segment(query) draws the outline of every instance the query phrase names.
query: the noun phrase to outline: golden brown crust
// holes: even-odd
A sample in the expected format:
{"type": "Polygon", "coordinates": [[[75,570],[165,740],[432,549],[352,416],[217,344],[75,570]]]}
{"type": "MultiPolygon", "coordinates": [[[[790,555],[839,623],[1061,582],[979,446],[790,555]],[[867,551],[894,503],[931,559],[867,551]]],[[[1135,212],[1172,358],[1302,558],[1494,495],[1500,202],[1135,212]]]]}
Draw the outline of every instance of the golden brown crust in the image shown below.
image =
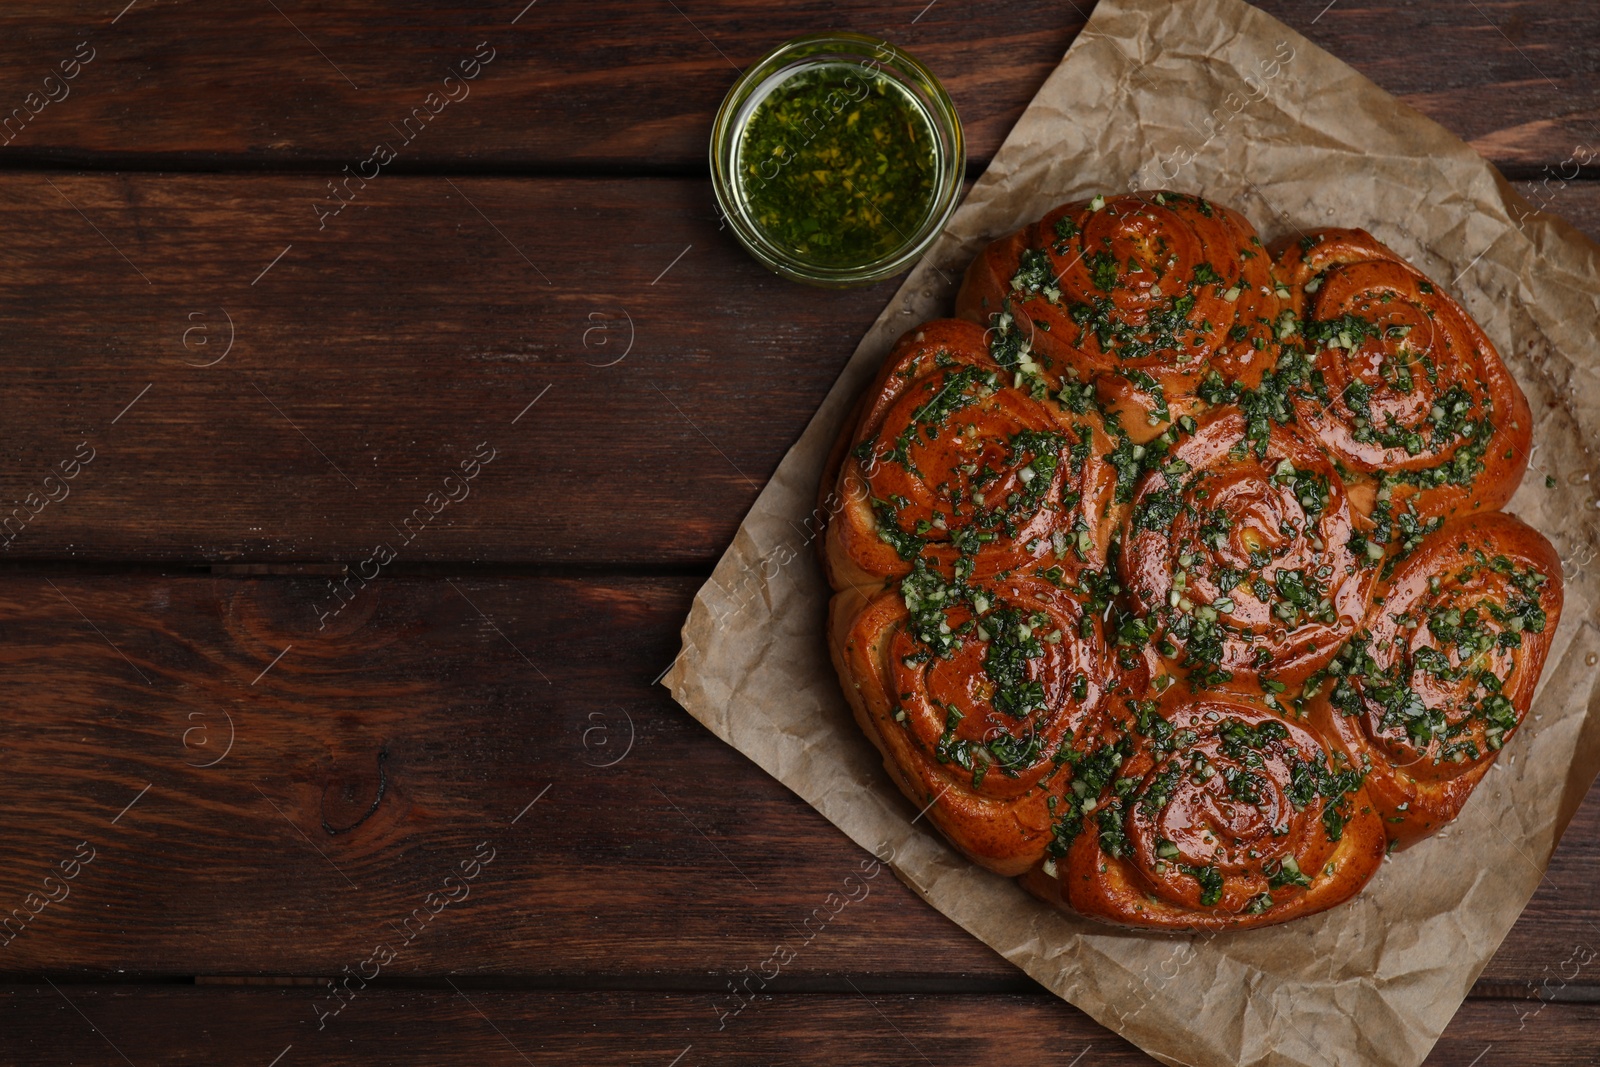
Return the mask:
{"type": "Polygon", "coordinates": [[[1323,379],[1322,395],[1308,392],[1294,400],[1296,421],[1358,480],[1379,484],[1388,473],[1393,509],[1413,508],[1424,519],[1502,508],[1520,484],[1529,460],[1532,426],[1527,400],[1482,329],[1444,290],[1362,229],[1327,229],[1287,243],[1278,257],[1279,272],[1289,286],[1304,345],[1323,379]]]}
{"type": "Polygon", "coordinates": [[[1136,443],[1154,438],[1175,418],[1198,408],[1197,388],[1208,371],[1216,371],[1228,382],[1253,387],[1270,367],[1276,325],[1284,305],[1268,253],[1248,220],[1228,208],[1176,192],[1156,191],[1063,204],[1038,222],[989,245],[970,267],[956,301],[956,314],[987,326],[1007,320],[1028,338],[1046,367],[1065,374],[1068,368],[1095,384],[1102,403],[1136,443]]]}
{"type": "Polygon", "coordinates": [[[1381,864],[1385,849],[1382,824],[1362,788],[1347,788],[1349,781],[1311,732],[1240,698],[1194,697],[1177,687],[1154,709],[1164,726],[1156,737],[1143,737],[1098,798],[1089,824],[1049,875],[1041,866],[1023,885],[1053,904],[1064,900],[1080,913],[1114,924],[1180,930],[1205,930],[1270,925],[1332,907],[1356,894],[1381,864]]]}
{"type": "Polygon", "coordinates": [[[986,538],[974,577],[1031,563],[1068,568],[1103,565],[1113,522],[1109,506],[1116,473],[1088,459],[1112,450],[1098,413],[1075,414],[1045,397],[1057,381],[1044,376],[1038,389],[992,359],[984,330],[962,320],[937,320],[906,334],[892,351],[853,431],[835,483],[839,512],[828,528],[826,557],[833,586],[879,587],[884,579],[902,577],[913,569],[905,546],[919,543],[929,564],[947,575],[961,553],[956,543],[962,535],[986,538]],[[895,503],[893,525],[884,521],[885,503],[895,503]],[[1028,502],[1020,509],[1005,506],[1015,496],[1028,502]],[[1066,537],[1072,538],[1073,553],[1060,552],[1066,537]]]}
{"type": "MultiPolygon", "coordinates": [[[[968,642],[953,658],[914,662],[919,649],[903,598],[891,589],[857,610],[845,605],[835,612],[831,645],[842,675],[854,683],[846,690],[858,721],[880,750],[898,785],[959,850],[986,869],[1018,876],[1043,859],[1050,839],[1052,802],[1071,784],[1071,773],[1055,755],[1072,753],[1075,739],[1091,728],[1106,695],[1101,681],[1089,682],[1075,692],[1076,679],[1107,677],[1106,648],[1096,628],[1085,640],[1078,626],[1097,622],[1070,599],[1034,600],[1030,583],[1015,579],[991,590],[996,606],[984,617],[987,625],[1027,626],[1030,620],[1040,623],[1043,653],[1038,670],[1044,705],[1025,715],[1005,714],[972,680],[981,675],[982,645],[968,642]]],[[[951,616],[956,627],[973,618],[970,605],[951,616]]]]}
{"type": "Polygon", "coordinates": [[[969,322],[943,319],[909,332],[893,349],[860,411],[841,456],[831,499],[841,503],[827,529],[824,555],[835,590],[829,645],[859,723],[881,751],[898,785],[963,852],[991,870],[1017,875],[1042,859],[1050,834],[1050,799],[1071,781],[1065,760],[1104,697],[1111,671],[1099,619],[1066,589],[1081,570],[1107,566],[1107,546],[1119,516],[1112,504],[1117,475],[1098,460],[1113,446],[1093,408],[1076,414],[1041,391],[992,359],[985,331],[969,322]],[[968,597],[943,617],[946,628],[975,636],[948,655],[926,658],[907,607],[908,587],[896,587],[914,571],[904,547],[915,545],[918,577],[934,595],[958,581],[968,597]],[[1038,701],[973,684],[987,652],[1001,645],[1034,651],[1030,681],[1040,686],[1038,701]]]}
{"type": "Polygon", "coordinates": [[[1227,683],[1254,684],[1265,678],[1293,687],[1326,664],[1366,610],[1374,569],[1355,559],[1350,547],[1354,519],[1339,476],[1327,456],[1287,427],[1276,426],[1245,448],[1245,417],[1237,413],[1219,413],[1200,423],[1141,484],[1125,522],[1121,560],[1124,582],[1139,614],[1152,621],[1157,639],[1170,641],[1187,672],[1227,673],[1227,683]]]}
{"type": "Polygon", "coordinates": [[[1527,713],[1560,616],[1563,597],[1560,559],[1544,537],[1511,515],[1490,512],[1451,521],[1425,539],[1398,564],[1378,592],[1361,628],[1310,706],[1312,724],[1353,761],[1369,764],[1368,789],[1397,848],[1413,844],[1453,819],[1527,713]]]}
{"type": "Polygon", "coordinates": [[[1497,509],[1517,488],[1532,429],[1525,400],[1478,326],[1434,285],[1363,231],[1324,231],[1272,258],[1241,215],[1190,196],[1149,193],[1066,205],[986,248],[967,272],[954,319],[929,322],[902,336],[846,423],[819,491],[823,559],[831,585],[829,648],[855,717],[904,795],[972,862],[1020,880],[1042,900],[1112,924],[1173,930],[1247,929],[1329,909],[1359,892],[1391,847],[1408,845],[1453,818],[1526,713],[1562,608],[1558,558],[1539,534],[1497,509]]]}

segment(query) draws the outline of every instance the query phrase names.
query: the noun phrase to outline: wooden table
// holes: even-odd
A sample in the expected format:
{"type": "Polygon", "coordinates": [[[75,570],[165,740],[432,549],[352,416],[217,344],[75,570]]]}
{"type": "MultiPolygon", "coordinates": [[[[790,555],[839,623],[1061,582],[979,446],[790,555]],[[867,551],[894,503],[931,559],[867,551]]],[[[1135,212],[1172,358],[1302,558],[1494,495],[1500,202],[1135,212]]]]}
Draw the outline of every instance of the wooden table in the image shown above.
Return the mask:
{"type": "MultiPolygon", "coordinates": [[[[508,0],[506,5],[232,0],[38,0],[0,12],[0,343],[7,506],[0,597],[3,792],[0,1063],[325,1064],[1148,1063],[1141,1053],[1052,996],[885,875],[829,922],[755,999],[732,996],[865,857],[816,813],[689,718],[652,682],[670,662],[690,598],[896,283],[845,293],[815,291],[767,275],[719,228],[704,163],[709,118],[737,70],[785,37],[834,25],[894,38],[943,76],[967,122],[975,177],[1086,18],[1071,1],[760,3],[755,0],[508,0]]],[[[1266,9],[1472,142],[1538,202],[1600,236],[1600,8],[1557,0],[1271,1],[1266,9]]],[[[1594,1063],[1600,1041],[1600,801],[1590,800],[1568,832],[1545,881],[1435,1051],[1437,1064],[1594,1063]]]]}

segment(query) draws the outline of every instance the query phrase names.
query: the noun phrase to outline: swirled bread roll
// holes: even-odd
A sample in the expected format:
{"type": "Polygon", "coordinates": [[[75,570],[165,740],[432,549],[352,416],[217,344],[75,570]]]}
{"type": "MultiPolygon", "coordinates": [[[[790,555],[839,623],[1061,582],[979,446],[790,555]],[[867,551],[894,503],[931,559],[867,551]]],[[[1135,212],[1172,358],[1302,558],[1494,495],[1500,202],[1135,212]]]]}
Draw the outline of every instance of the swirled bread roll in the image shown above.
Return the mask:
{"type": "Polygon", "coordinates": [[[1394,570],[1378,591],[1360,629],[1352,635],[1318,684],[1310,722],[1352,761],[1368,768],[1369,790],[1382,815],[1389,837],[1404,848],[1453,819],[1526,715],[1562,610],[1561,561],[1548,541],[1526,524],[1504,513],[1487,513],[1451,521],[1424,539],[1394,570]]]}

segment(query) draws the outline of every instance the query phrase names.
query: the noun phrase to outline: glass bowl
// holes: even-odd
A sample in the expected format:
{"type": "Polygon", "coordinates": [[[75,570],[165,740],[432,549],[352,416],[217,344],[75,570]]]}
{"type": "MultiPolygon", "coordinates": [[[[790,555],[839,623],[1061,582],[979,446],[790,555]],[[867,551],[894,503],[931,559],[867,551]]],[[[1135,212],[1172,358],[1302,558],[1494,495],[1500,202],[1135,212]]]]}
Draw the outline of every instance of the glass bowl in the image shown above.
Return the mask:
{"type": "MultiPolygon", "coordinates": [[[[726,222],[747,250],[772,271],[800,281],[826,287],[845,287],[872,283],[906,270],[924,253],[942,231],[959,199],[966,161],[961,123],[951,100],[933,74],[917,60],[884,40],[842,31],[806,35],[783,43],[746,70],[730,89],[715,118],[710,147],[710,162],[715,193],[726,222]],[[859,262],[820,262],[760,225],[746,185],[757,179],[757,165],[742,161],[747,129],[763,103],[797,76],[830,68],[829,77],[841,67],[860,67],[862,83],[886,78],[898,92],[896,105],[908,105],[907,113],[921,116],[931,143],[931,191],[925,207],[898,227],[886,213],[879,212],[898,238],[891,247],[874,249],[859,262]]],[[[830,115],[818,109],[823,125],[841,113],[836,105],[830,115]]]]}

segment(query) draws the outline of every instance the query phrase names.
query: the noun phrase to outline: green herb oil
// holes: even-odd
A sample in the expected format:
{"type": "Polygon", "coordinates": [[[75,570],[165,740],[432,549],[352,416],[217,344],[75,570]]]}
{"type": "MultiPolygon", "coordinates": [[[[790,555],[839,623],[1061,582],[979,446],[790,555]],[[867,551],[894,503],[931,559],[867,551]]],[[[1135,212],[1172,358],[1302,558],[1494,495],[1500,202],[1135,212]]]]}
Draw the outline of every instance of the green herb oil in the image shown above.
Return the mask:
{"type": "Polygon", "coordinates": [[[839,62],[806,69],[781,82],[755,106],[741,138],[738,176],[750,216],[767,238],[811,266],[846,269],[875,262],[895,252],[915,236],[933,206],[938,168],[933,129],[923,106],[893,79],[868,67],[839,62]]]}

